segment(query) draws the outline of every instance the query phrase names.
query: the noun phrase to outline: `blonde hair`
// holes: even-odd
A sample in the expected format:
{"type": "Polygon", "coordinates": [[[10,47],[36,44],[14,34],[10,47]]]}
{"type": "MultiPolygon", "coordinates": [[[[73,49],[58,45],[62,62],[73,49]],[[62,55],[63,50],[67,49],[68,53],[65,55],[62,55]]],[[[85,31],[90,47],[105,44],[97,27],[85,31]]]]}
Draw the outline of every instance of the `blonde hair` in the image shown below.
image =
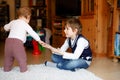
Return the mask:
{"type": "Polygon", "coordinates": [[[28,7],[20,7],[18,11],[17,12],[17,16],[19,17],[24,16],[22,17],[28,18],[28,16],[31,16],[31,9],[28,7]]]}
{"type": "Polygon", "coordinates": [[[66,21],[66,25],[70,25],[68,26],[71,27],[73,31],[76,29],[78,30],[77,34],[81,34],[82,30],[82,25],[79,19],[73,18],[71,18],[66,21]]]}

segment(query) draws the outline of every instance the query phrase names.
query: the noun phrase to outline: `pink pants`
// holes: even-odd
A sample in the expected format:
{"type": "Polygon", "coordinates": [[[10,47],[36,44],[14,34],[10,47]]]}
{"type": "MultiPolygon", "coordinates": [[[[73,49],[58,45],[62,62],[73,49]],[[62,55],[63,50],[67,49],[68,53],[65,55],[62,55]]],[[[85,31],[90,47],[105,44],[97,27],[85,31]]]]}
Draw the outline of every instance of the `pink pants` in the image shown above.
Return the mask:
{"type": "Polygon", "coordinates": [[[4,71],[6,71],[6,72],[11,70],[12,68],[13,63],[15,58],[18,63],[20,67],[20,72],[25,72],[27,69],[27,61],[26,63],[27,59],[26,54],[23,42],[21,40],[13,38],[7,38],[5,44],[5,51],[4,66],[4,71]]]}

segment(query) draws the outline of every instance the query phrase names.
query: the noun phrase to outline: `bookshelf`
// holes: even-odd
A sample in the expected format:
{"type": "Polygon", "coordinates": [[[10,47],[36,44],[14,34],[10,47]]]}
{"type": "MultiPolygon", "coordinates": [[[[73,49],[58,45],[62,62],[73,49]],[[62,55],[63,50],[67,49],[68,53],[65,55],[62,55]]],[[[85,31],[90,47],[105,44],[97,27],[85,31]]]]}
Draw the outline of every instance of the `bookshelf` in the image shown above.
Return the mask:
{"type": "Polygon", "coordinates": [[[4,30],[3,26],[9,22],[9,5],[7,4],[0,4],[0,40],[3,40],[7,37],[8,33],[4,31],[4,30]]]}
{"type": "Polygon", "coordinates": [[[15,2],[15,18],[17,18],[17,10],[20,8],[21,4],[21,0],[14,0],[15,2]]]}
{"type": "Polygon", "coordinates": [[[47,9],[46,1],[48,0],[29,0],[29,5],[32,11],[32,17],[31,15],[30,25],[34,28],[32,29],[36,29],[35,30],[40,28],[43,27],[41,28],[46,27],[47,23],[47,13],[46,9],[47,11],[46,7],[47,9]]]}

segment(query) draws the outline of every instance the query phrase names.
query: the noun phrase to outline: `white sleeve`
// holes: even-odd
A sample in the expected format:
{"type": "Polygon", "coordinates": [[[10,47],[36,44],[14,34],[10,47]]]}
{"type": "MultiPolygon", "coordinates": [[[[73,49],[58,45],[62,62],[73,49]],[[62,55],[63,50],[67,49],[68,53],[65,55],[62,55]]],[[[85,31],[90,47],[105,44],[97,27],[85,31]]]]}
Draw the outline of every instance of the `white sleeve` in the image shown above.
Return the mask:
{"type": "Polygon", "coordinates": [[[70,53],[66,52],[64,53],[63,58],[68,59],[78,59],[81,55],[83,51],[85,48],[86,47],[88,46],[88,41],[87,40],[83,38],[79,38],[77,44],[77,46],[74,52],[75,53],[70,53]]]}
{"type": "Polygon", "coordinates": [[[68,41],[68,39],[66,39],[64,43],[61,47],[60,50],[64,52],[69,48],[68,41]]]}
{"type": "Polygon", "coordinates": [[[4,25],[4,30],[6,31],[10,31],[11,26],[12,22],[12,21],[9,23],[4,25]]]}
{"type": "Polygon", "coordinates": [[[38,34],[28,25],[26,26],[26,30],[30,36],[31,36],[37,41],[41,40],[38,34]]]}

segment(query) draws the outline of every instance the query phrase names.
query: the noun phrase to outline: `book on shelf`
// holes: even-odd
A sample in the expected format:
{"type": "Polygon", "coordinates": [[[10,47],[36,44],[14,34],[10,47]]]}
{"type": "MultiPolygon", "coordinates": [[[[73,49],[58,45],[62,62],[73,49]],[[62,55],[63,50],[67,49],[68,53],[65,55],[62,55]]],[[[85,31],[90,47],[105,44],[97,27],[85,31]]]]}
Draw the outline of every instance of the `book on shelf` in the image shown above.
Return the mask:
{"type": "Polygon", "coordinates": [[[44,6],[45,4],[45,0],[29,0],[29,6],[44,6]]]}
{"type": "Polygon", "coordinates": [[[115,56],[120,56],[120,33],[118,32],[116,32],[114,45],[115,50],[114,51],[115,56]]]}

